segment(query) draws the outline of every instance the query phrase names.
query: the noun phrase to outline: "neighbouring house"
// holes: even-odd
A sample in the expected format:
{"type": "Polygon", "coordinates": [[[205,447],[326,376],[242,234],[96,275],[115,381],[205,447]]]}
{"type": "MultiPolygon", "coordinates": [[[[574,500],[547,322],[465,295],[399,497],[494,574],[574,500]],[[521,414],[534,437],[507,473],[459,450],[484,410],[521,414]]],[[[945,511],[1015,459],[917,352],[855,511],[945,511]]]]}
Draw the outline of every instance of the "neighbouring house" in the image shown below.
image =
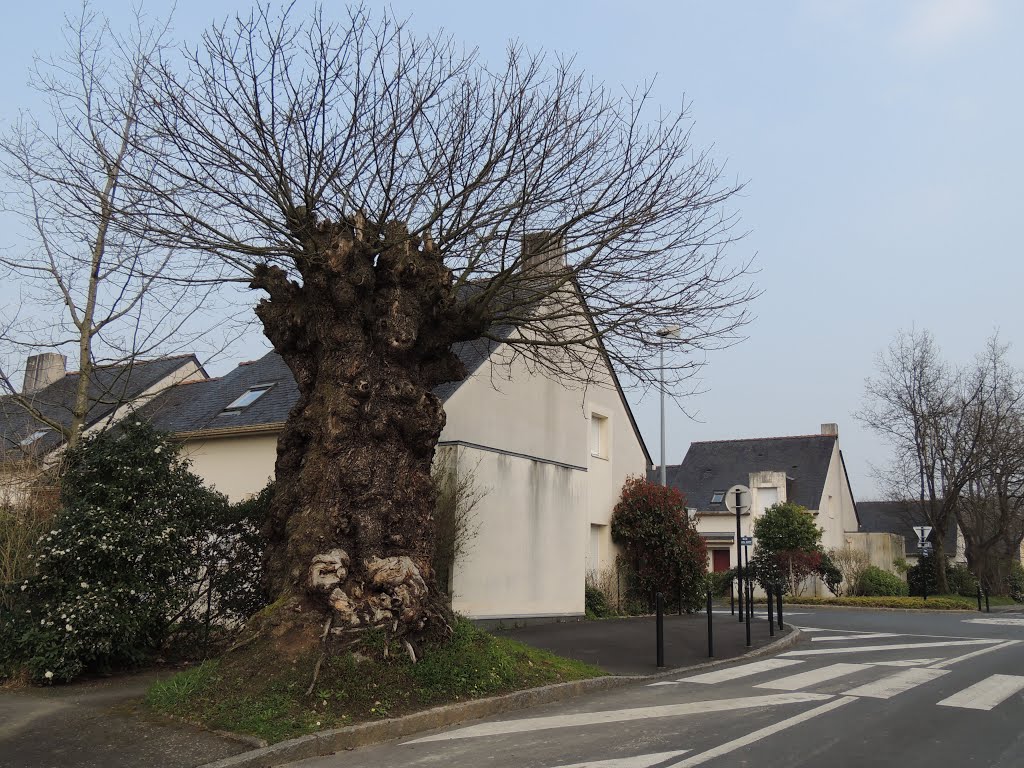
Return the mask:
{"type": "MultiPolygon", "coordinates": [[[[871,533],[889,533],[899,535],[905,542],[905,558],[911,566],[916,564],[919,558],[918,534],[913,530],[914,526],[929,525],[918,504],[910,501],[864,501],[858,503],[858,511],[860,515],[860,531],[871,533]]],[[[956,562],[966,563],[964,538],[958,524],[953,520],[947,528],[947,534],[944,540],[943,549],[946,557],[956,562]]]]}
{"type": "MultiPolygon", "coordinates": [[[[691,444],[681,464],[666,467],[666,481],[684,494],[689,513],[695,516],[698,530],[708,546],[710,569],[719,573],[737,565],[735,514],[728,510],[726,492],[735,485],[750,488],[750,508],[741,513],[741,536],[753,536],[753,521],[769,507],[780,502],[793,502],[808,509],[823,530],[822,543],[825,548],[846,545],[846,532],[858,530],[858,506],[854,499],[840,446],[837,424],[821,424],[821,434],[697,442],[691,444]]],[[[808,586],[815,595],[826,589],[817,578],[808,586]]],[[[657,471],[651,471],[650,478],[657,482],[657,471]]]]}
{"type": "MultiPolygon", "coordinates": [[[[66,372],[66,357],[55,353],[45,353],[28,357],[21,393],[0,398],[0,499],[18,497],[62,451],[65,441],[57,425],[68,427],[72,421],[72,409],[79,378],[78,372],[66,372]]],[[[194,355],[181,355],[97,367],[90,378],[89,403],[84,432],[88,434],[114,423],[174,385],[187,381],[207,379],[207,373],[194,355]]]]}
{"type": "MultiPolygon", "coordinates": [[[[443,401],[448,418],[437,449],[461,473],[473,473],[477,488],[485,493],[474,511],[473,534],[464,555],[455,563],[448,580],[455,610],[476,620],[574,617],[585,613],[584,588],[587,572],[609,568],[616,558],[609,532],[611,513],[627,476],[645,474],[651,460],[617,379],[606,359],[601,362],[599,374],[586,388],[570,386],[530,370],[523,361],[507,357],[506,343],[480,340],[455,346],[470,375],[462,381],[442,385],[435,392],[443,401]]],[[[197,475],[235,501],[257,492],[273,477],[277,438],[298,395],[291,372],[277,353],[270,352],[259,360],[241,364],[222,378],[183,383],[152,401],[142,413],[159,427],[176,434],[197,475]]]]}

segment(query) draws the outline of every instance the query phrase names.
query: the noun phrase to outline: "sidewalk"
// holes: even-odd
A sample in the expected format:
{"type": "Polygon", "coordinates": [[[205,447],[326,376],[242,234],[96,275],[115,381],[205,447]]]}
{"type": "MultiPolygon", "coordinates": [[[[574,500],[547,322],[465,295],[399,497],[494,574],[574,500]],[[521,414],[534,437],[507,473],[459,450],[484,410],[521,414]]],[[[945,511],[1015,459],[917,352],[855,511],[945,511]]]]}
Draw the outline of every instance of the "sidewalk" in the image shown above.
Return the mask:
{"type": "Polygon", "coordinates": [[[143,766],[166,768],[188,768],[251,749],[251,745],[188,726],[147,719],[136,710],[147,687],[161,676],[150,672],[136,675],[48,688],[30,688],[15,690],[0,690],[0,768],[123,768],[143,766]]]}
{"type": "MultiPolygon", "coordinates": [[[[532,625],[511,629],[498,629],[493,632],[557,654],[593,664],[617,675],[640,675],[656,673],[656,625],[654,616],[588,621],[584,620],[532,625]]],[[[688,666],[708,661],[707,628],[707,613],[690,615],[665,615],[665,668],[688,666]]],[[[777,628],[775,638],[770,637],[764,606],[756,606],[751,625],[751,647],[747,649],[745,624],[730,614],[727,603],[724,608],[716,606],[713,619],[714,659],[733,658],[765,645],[782,636],[777,628]]]]}

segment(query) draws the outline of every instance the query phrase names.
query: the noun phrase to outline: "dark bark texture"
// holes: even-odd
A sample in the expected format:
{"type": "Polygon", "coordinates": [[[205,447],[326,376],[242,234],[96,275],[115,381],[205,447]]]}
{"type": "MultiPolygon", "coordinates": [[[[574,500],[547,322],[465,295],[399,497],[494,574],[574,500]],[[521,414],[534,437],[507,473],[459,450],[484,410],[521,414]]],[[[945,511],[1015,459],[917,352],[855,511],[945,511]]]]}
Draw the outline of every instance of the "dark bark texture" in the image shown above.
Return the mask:
{"type": "Polygon", "coordinates": [[[289,280],[278,266],[258,268],[251,286],[270,293],[256,308],[266,334],[294,374],[300,395],[279,441],[276,468],[277,490],[266,532],[268,543],[264,572],[271,594],[288,598],[295,613],[320,612],[336,638],[370,627],[415,636],[448,626],[448,611],[439,595],[431,568],[435,498],[430,471],[436,444],[446,419],[441,400],[431,391],[440,383],[465,377],[465,369],[451,348],[459,327],[451,274],[430,241],[422,242],[399,224],[374,225],[359,217],[352,223],[299,223],[303,254],[295,259],[303,283],[289,280]]]}

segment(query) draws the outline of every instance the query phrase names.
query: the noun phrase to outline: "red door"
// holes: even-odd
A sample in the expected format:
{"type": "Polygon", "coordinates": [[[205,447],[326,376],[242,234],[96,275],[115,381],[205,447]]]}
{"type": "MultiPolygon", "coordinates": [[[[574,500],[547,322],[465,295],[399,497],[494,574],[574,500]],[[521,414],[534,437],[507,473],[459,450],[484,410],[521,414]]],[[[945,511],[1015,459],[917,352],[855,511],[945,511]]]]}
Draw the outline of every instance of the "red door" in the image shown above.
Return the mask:
{"type": "Polygon", "coordinates": [[[717,573],[721,572],[728,571],[730,567],[730,551],[726,549],[714,549],[712,552],[712,561],[713,571],[717,573]]]}

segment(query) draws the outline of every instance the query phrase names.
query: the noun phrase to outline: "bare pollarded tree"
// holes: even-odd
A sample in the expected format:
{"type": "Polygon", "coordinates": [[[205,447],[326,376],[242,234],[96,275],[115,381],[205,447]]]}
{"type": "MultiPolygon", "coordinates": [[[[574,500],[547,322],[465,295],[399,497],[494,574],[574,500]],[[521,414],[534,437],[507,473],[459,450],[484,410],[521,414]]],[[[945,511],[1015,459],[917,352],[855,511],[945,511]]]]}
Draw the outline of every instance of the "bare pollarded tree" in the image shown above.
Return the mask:
{"type": "Polygon", "coordinates": [[[210,29],[184,59],[169,56],[152,75],[145,120],[174,150],[157,156],[153,186],[166,191],[148,223],[151,239],[158,214],[162,235],[219,258],[266,295],[257,308],[265,333],[295,375],[300,395],[279,442],[266,571],[270,590],[293,609],[278,614],[305,638],[343,637],[366,626],[382,626],[410,640],[446,625],[448,614],[430,569],[434,524],[431,461],[446,416],[433,388],[467,375],[452,345],[501,341],[509,362],[517,358],[542,373],[586,385],[606,358],[632,381],[648,385],[658,380],[657,349],[666,343],[669,386],[685,380],[709,349],[736,342],[753,292],[745,278],[747,264],[728,265],[724,251],[736,237],[730,204],[739,187],[725,180],[709,152],[692,147],[686,112],[658,112],[645,89],[623,93],[593,82],[567,62],[510,45],[502,61],[488,63],[443,35],[416,37],[402,21],[351,8],[336,21],[323,9],[304,17],[263,7],[210,29]],[[682,327],[677,341],[655,333],[669,324],[682,327]]]}
{"type": "Polygon", "coordinates": [[[26,429],[53,429],[71,446],[79,440],[91,407],[99,401],[118,405],[124,396],[125,376],[107,377],[102,384],[94,374],[99,366],[124,364],[145,357],[187,350],[210,332],[211,324],[202,316],[208,295],[219,288],[221,265],[200,253],[186,254],[172,237],[156,243],[145,236],[155,197],[164,193],[154,188],[154,157],[164,152],[162,137],[139,120],[147,74],[157,64],[166,44],[166,27],[136,16],[132,28],[123,34],[113,29],[105,18],[84,6],[78,16],[66,18],[63,55],[34,62],[29,83],[42,102],[40,111],[23,113],[0,139],[0,176],[3,186],[3,209],[19,224],[0,253],[0,272],[20,298],[7,304],[0,326],[0,391],[6,403],[28,411],[35,425],[26,429]],[[35,392],[23,392],[12,372],[25,357],[39,351],[70,352],[79,372],[70,402],[44,403],[35,392]]]}

